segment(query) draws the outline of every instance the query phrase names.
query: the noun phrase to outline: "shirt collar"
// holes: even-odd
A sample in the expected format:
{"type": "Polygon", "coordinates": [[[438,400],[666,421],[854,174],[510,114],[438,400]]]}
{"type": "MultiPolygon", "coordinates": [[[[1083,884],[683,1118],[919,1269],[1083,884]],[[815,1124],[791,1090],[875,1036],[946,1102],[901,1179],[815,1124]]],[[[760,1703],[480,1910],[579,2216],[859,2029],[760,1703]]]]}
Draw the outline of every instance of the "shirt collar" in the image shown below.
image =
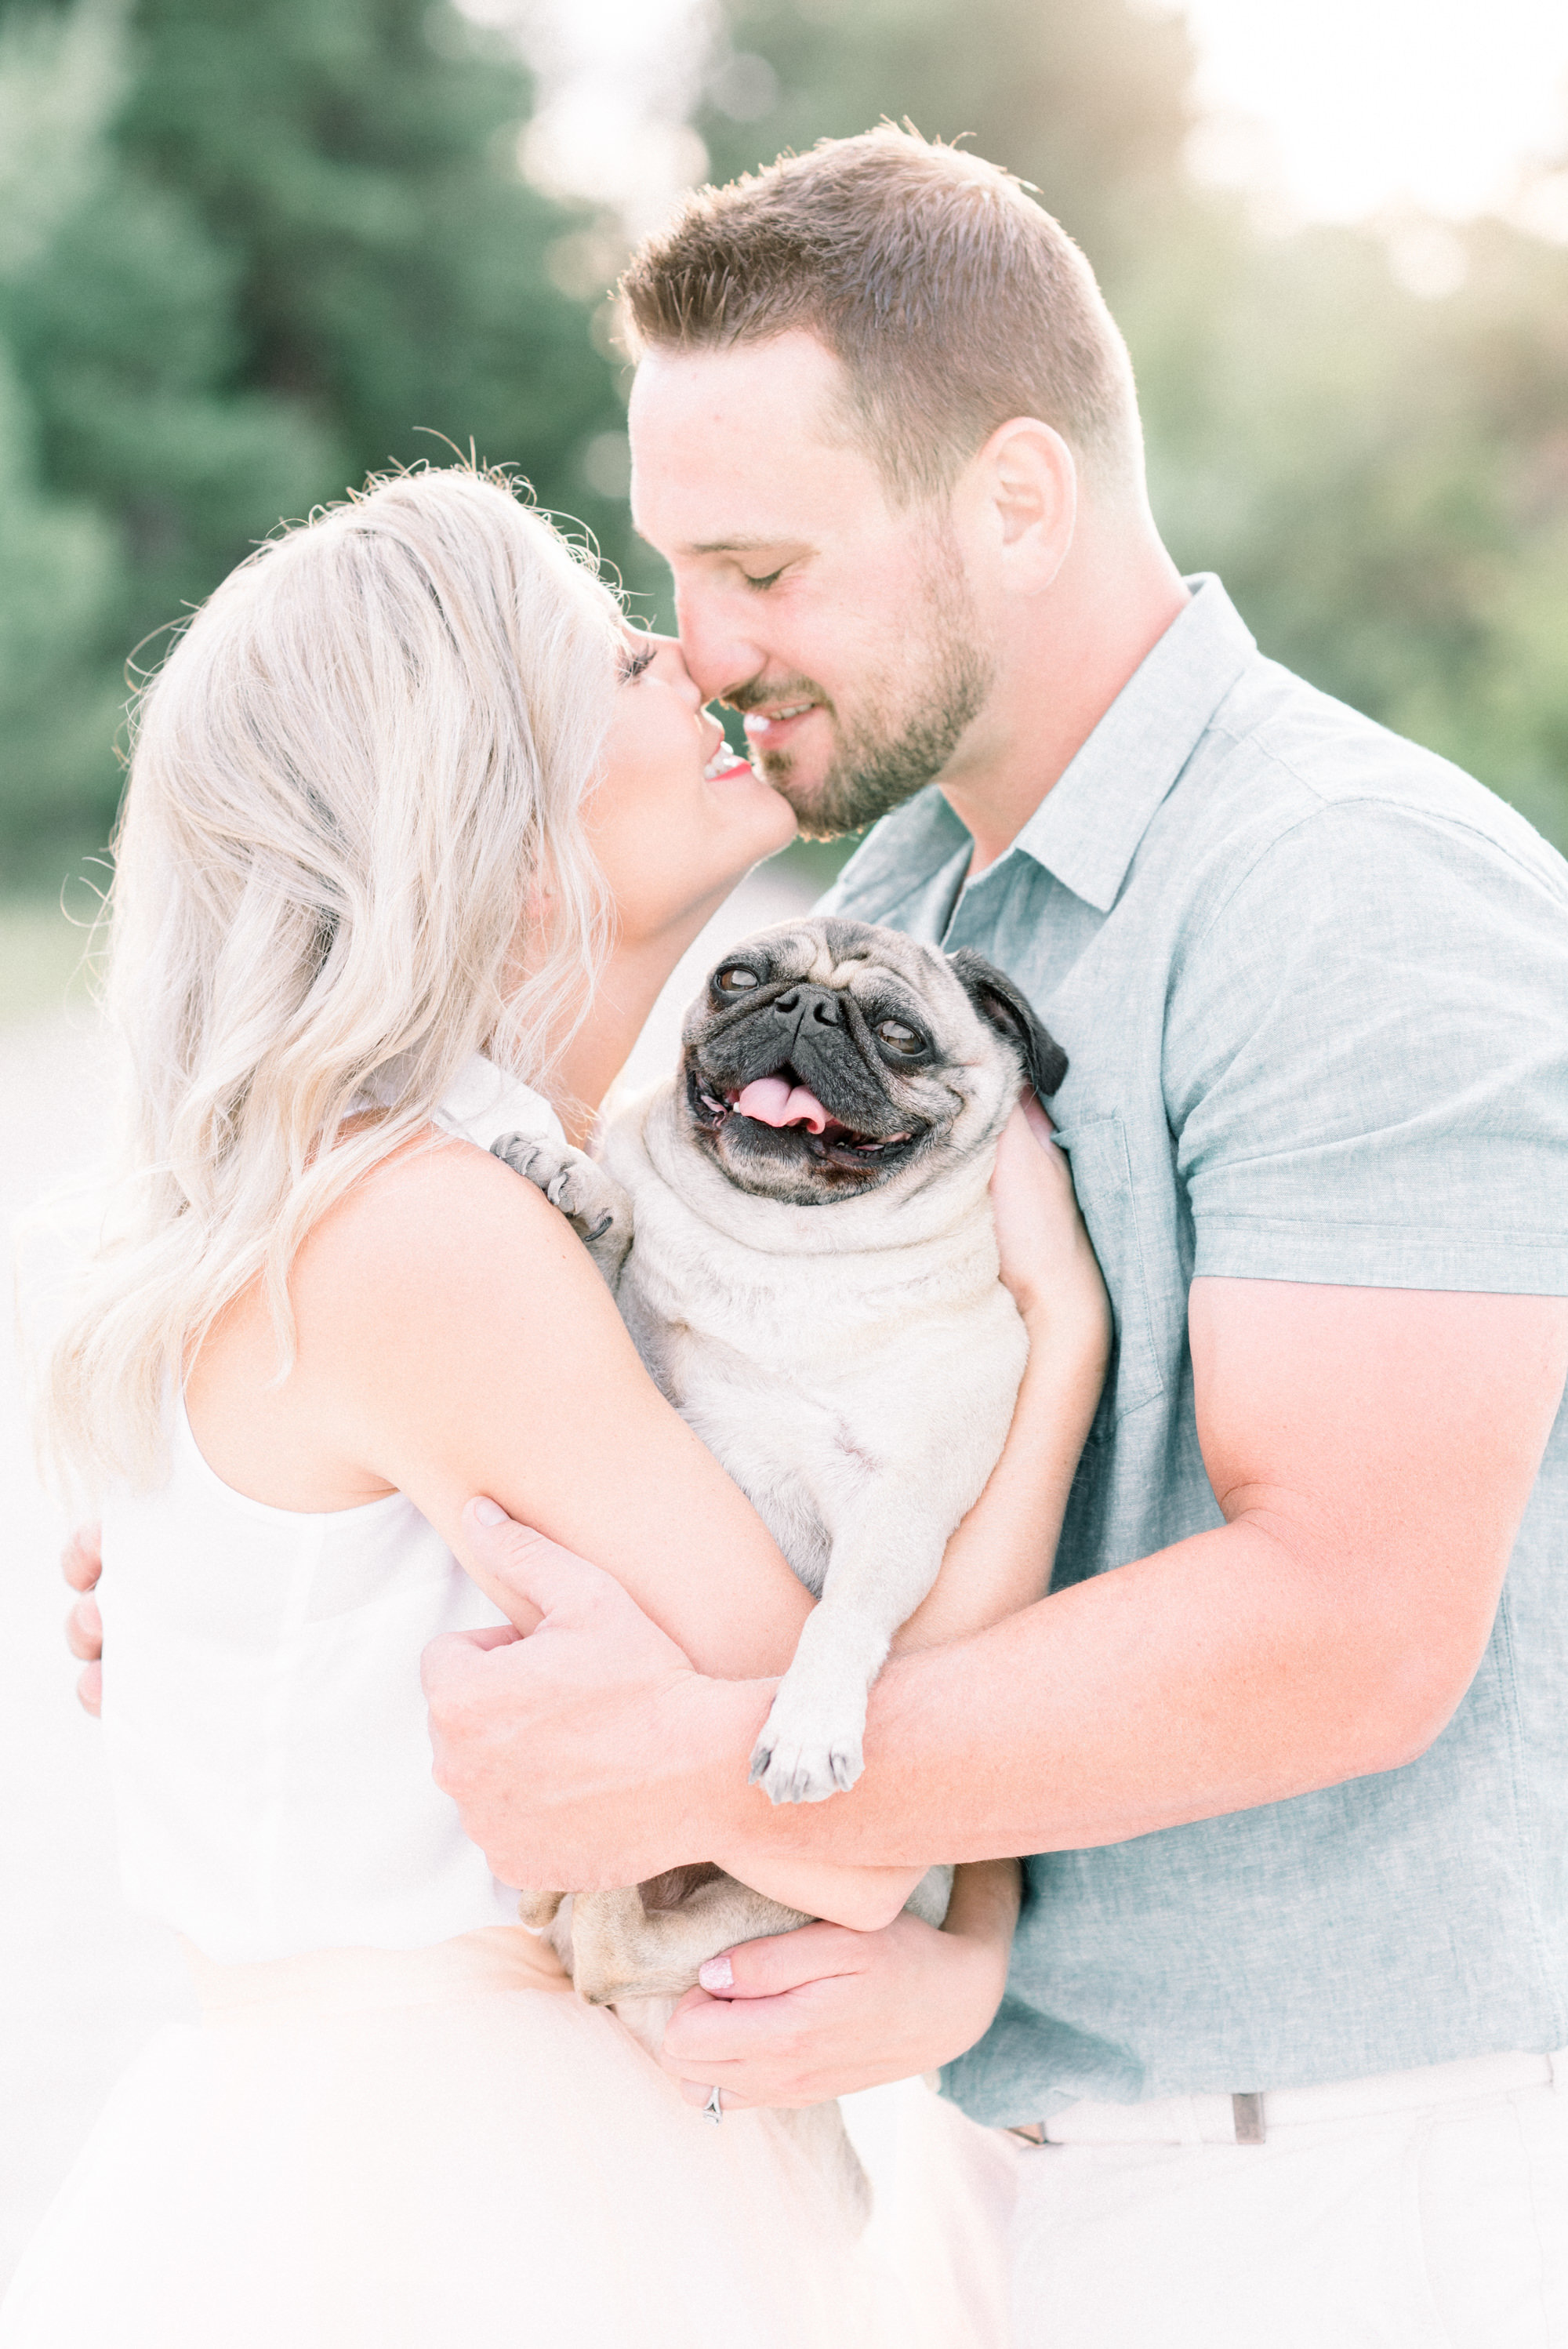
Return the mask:
{"type": "MultiPolygon", "coordinates": [[[[1070,891],[1104,914],[1111,908],[1141,838],[1231,688],[1256,654],[1255,643],[1215,574],[1196,574],[1187,580],[1191,601],[1157,642],[1003,856],[971,885],[978,890],[1020,852],[1057,876],[1070,891]]],[[[862,898],[879,904],[882,920],[913,909],[936,893],[948,906],[960,889],[972,844],[970,833],[934,784],[880,823],[855,854],[828,903],[847,911],[862,898]]]]}
{"type": "Polygon", "coordinates": [[[1144,833],[1226,695],[1256,653],[1255,643],[1215,574],[1198,574],[1186,581],[1191,598],[1140,666],[1011,845],[1055,874],[1070,891],[1102,913],[1109,912],[1144,833]]]}

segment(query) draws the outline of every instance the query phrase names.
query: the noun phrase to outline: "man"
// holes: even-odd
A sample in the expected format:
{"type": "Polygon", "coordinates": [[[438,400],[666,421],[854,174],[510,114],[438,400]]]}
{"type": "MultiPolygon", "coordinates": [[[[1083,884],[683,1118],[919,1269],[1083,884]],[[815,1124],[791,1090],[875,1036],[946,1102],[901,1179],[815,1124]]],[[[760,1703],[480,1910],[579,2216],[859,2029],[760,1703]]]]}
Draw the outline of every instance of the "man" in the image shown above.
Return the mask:
{"type": "Polygon", "coordinates": [[[1006,174],[886,129],[701,195],[634,260],[625,293],[641,357],[631,409],[636,523],[672,564],[686,657],[704,691],[740,708],[763,766],[815,833],[880,822],[830,895],[834,909],[990,955],[1026,987],[1073,1064],[1054,1108],[1115,1309],[1118,1350],[1044,1602],[970,1642],[893,1660],[873,1692],[861,1785],[813,1809],[771,1811],[746,1775],[769,1689],[706,1682],[596,1569],[502,1522],[482,1537],[548,1619],[527,1641],[446,1641],[428,1660],[438,1771],[500,1876],[514,1883],[624,1884],[684,1860],[800,1854],[888,1868],[1033,1852],[1006,1992],[964,1944],[903,1918],[864,1936],[820,1926],[731,1953],[671,2024],[665,2056],[695,2096],[794,2103],[944,2064],[946,2093],[1010,2148],[1016,2338],[1068,2348],[1568,2338],[1568,1428],[1557,1420],[1568,1356],[1568,869],[1480,786],[1264,661],[1216,580],[1181,581],[1150,521],[1128,357],[1081,255],[1006,174]]]}

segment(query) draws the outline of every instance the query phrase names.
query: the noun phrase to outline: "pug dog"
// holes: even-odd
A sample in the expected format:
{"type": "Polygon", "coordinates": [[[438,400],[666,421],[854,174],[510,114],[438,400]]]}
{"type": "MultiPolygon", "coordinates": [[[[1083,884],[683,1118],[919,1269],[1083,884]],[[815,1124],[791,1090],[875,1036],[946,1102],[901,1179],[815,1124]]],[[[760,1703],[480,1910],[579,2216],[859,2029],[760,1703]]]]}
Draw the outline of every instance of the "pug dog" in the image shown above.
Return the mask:
{"type": "MultiPolygon", "coordinates": [[[[1000,1278],[988,1190],[999,1135],[1024,1086],[1051,1096],[1068,1063],[1013,981],[968,948],[948,955],[886,927],[820,916],[763,930],[726,953],[685,1020],[679,1073],[611,1124],[601,1161],[521,1135],[500,1137],[492,1149],[569,1216],[608,1284],[651,1375],[751,1501],[816,1603],[751,1757],[750,1776],[774,1802],[820,1802],[861,1775],[867,1696],[898,1630],[933,1588],[948,1538],[979,1495],[1004,1445],[1027,1352],[1023,1321],[1000,1278]]],[[[705,1959],[739,1940],[809,1921],[709,1867],[618,1892],[524,1895],[522,1920],[555,1940],[585,1996],[602,2002],[678,1994],[705,1959]]],[[[952,1871],[934,1869],[909,1905],[939,1923],[952,1871]]]]}

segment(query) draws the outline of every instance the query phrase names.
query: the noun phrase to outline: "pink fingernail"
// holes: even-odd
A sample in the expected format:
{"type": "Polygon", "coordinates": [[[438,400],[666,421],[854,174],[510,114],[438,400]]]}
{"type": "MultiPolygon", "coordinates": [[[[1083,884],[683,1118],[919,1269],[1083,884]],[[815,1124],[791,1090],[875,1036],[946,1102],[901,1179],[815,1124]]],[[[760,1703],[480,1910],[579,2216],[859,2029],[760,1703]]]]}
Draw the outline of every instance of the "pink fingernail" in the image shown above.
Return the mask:
{"type": "Polygon", "coordinates": [[[472,1515],[479,1523],[487,1526],[492,1526],[505,1521],[505,1511],[491,1499],[482,1497],[474,1500],[471,1505],[472,1515]]]}
{"type": "Polygon", "coordinates": [[[698,1981],[701,1987],[712,1993],[733,1988],[734,1980],[732,1964],[728,1957],[723,1955],[707,1960],[699,1969],[698,1981]]]}

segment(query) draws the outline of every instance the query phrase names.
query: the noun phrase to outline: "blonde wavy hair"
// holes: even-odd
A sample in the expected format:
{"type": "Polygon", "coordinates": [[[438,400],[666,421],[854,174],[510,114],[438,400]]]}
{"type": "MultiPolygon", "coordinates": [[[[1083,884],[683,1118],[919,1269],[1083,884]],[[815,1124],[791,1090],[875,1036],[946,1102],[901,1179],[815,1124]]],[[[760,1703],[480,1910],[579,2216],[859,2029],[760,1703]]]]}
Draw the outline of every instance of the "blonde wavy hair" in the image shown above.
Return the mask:
{"type": "Polygon", "coordinates": [[[281,1377],[294,1358],[287,1276],[306,1231],[357,1179],[418,1133],[466,1058],[482,1048],[514,1074],[542,1086],[589,1001],[608,937],[609,906],[582,824],[624,650],[620,608],[588,561],[500,476],[456,467],[391,477],[263,544],[199,610],[140,697],[110,899],[108,1007],[129,1055],[129,1102],[108,1218],[44,1371],[41,1433],[46,1454],[88,1489],[152,1479],[164,1455],[166,1402],[218,1313],[261,1279],[279,1333],[281,1377]],[[341,1122],[369,1095],[387,1113],[372,1126],[340,1137],[341,1122]]]}

